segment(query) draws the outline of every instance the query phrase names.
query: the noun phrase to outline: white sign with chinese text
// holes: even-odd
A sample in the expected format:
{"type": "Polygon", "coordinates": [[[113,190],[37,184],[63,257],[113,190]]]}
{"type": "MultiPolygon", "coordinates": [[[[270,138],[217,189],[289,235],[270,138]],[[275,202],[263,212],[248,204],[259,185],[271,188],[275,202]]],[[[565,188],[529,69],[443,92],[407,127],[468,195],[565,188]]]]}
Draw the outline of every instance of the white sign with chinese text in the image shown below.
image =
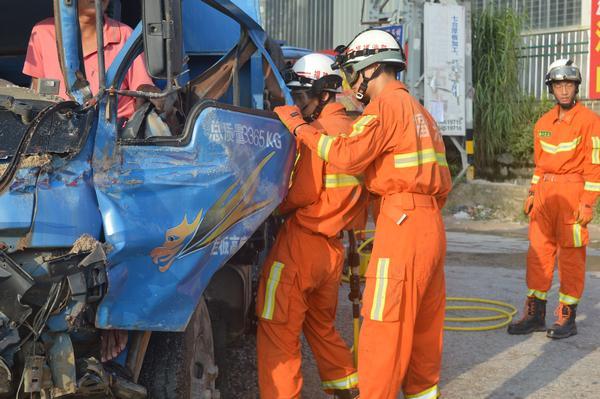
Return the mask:
{"type": "Polygon", "coordinates": [[[465,46],[466,36],[465,29],[465,10],[463,6],[426,3],[424,11],[424,41],[425,45],[424,58],[424,75],[425,85],[424,96],[425,106],[437,121],[440,131],[444,135],[462,136],[466,135],[465,57],[465,46]]]}

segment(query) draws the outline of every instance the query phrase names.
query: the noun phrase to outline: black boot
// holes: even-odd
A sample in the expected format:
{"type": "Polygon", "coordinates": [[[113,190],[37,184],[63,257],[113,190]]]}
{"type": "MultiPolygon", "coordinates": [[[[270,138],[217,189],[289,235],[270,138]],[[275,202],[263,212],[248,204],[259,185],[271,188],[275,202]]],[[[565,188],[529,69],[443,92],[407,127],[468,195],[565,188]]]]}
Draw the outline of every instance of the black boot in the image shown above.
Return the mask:
{"type": "Polygon", "coordinates": [[[549,338],[560,339],[569,337],[577,334],[577,330],[575,321],[576,317],[576,311],[577,305],[568,305],[560,303],[556,310],[555,315],[557,316],[557,320],[552,327],[547,330],[547,335],[549,338]]]}
{"type": "Polygon", "coordinates": [[[354,389],[346,389],[342,390],[334,390],[334,399],[354,399],[359,397],[358,392],[358,390],[354,389]]]}
{"type": "Polygon", "coordinates": [[[525,313],[522,319],[509,325],[507,331],[510,334],[516,335],[529,334],[538,331],[546,331],[545,321],[546,309],[546,300],[542,300],[535,297],[527,297],[525,308],[525,313]]]}

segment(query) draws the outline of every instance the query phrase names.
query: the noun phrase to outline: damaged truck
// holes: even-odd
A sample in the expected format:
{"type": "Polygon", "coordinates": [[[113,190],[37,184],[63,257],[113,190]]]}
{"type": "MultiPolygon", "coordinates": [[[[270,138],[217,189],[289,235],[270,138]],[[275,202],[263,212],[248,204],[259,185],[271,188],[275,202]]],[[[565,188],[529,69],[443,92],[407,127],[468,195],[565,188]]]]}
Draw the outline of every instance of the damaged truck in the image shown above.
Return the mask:
{"type": "MultiPolygon", "coordinates": [[[[1,0],[0,42],[0,398],[53,398],[68,397],[188,399],[221,397],[215,382],[220,373],[218,347],[247,329],[257,268],[271,240],[270,216],[286,193],[295,152],[293,140],[270,108],[291,101],[275,62],[281,57],[259,25],[257,0],[111,0],[106,15],[136,28],[116,58],[105,67],[102,35],[98,35],[98,76],[85,75],[76,0],[1,0]],[[21,70],[31,28],[37,21],[54,16],[57,50],[69,101],[55,96],[55,82],[42,79],[34,90],[21,70]],[[141,56],[158,89],[154,91],[120,90],[121,82],[137,56],[141,56]],[[128,335],[127,347],[114,362],[100,363],[100,337],[102,330],[126,330],[128,335]],[[121,96],[135,97],[142,104],[126,122],[117,118],[117,101],[121,96]],[[169,122],[155,105],[158,100],[174,111],[176,123],[169,122]],[[98,79],[98,93],[90,91],[90,80],[98,79]]],[[[101,0],[96,0],[96,27],[105,26],[101,0]]]]}

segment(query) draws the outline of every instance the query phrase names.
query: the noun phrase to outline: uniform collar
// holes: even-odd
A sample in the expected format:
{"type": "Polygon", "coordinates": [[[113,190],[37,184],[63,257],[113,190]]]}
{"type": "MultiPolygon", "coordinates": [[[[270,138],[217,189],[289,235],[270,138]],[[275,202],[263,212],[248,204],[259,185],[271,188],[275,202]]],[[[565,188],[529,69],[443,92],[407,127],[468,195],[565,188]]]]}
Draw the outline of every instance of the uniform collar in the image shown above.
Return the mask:
{"type": "MultiPolygon", "coordinates": [[[[117,21],[106,16],[105,17],[105,21],[103,29],[104,41],[104,49],[106,49],[109,45],[113,44],[117,44],[121,42],[121,30],[117,21]]],[[[88,52],[84,54],[84,58],[97,52],[97,50],[93,50],[88,52]]]]}
{"type": "Polygon", "coordinates": [[[337,114],[345,114],[345,108],[342,104],[334,102],[330,103],[328,103],[322,110],[320,114],[318,119],[322,118],[323,117],[328,117],[337,114]]]}
{"type": "Polygon", "coordinates": [[[384,88],[384,92],[395,90],[404,90],[408,92],[408,90],[404,84],[400,81],[396,80],[393,81],[388,83],[384,88]]]}
{"type": "MultiPolygon", "coordinates": [[[[580,102],[576,102],[576,104],[569,110],[565,113],[562,120],[561,121],[566,123],[570,125],[573,119],[577,113],[578,113],[582,106],[580,102]]],[[[554,121],[559,121],[559,114],[560,106],[558,104],[555,106],[554,121]]]]}

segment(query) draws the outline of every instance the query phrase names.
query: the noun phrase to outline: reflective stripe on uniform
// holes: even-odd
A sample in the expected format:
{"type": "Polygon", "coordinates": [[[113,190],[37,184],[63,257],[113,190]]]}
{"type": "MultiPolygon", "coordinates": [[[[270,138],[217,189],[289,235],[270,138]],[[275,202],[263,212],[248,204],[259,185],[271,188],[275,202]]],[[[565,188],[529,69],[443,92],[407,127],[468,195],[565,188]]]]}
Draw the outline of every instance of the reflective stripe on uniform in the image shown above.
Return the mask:
{"type": "Polygon", "coordinates": [[[569,305],[575,305],[579,303],[580,299],[575,297],[564,294],[559,292],[559,301],[564,304],[569,305]]]}
{"type": "Polygon", "coordinates": [[[349,137],[353,137],[363,133],[364,129],[364,128],[368,123],[377,118],[377,116],[375,115],[365,115],[361,117],[353,124],[353,129],[349,137]]]}
{"type": "Polygon", "coordinates": [[[317,149],[317,153],[319,157],[327,162],[328,162],[329,154],[330,149],[332,144],[335,139],[336,138],[328,136],[322,134],[318,142],[317,149]]]}
{"type": "Polygon", "coordinates": [[[581,136],[569,142],[563,142],[556,145],[551,144],[544,141],[540,140],[541,147],[543,151],[551,154],[555,154],[561,152],[565,152],[574,150],[581,141],[581,136]]]}
{"type": "Polygon", "coordinates": [[[579,223],[575,223],[574,225],[573,223],[573,241],[574,247],[581,247],[583,246],[582,239],[582,235],[581,226],[579,223]]]}
{"type": "Polygon", "coordinates": [[[285,266],[283,263],[278,262],[274,262],[271,268],[267,282],[266,286],[265,295],[264,307],[262,312],[261,317],[268,320],[272,320],[274,313],[276,304],[275,303],[275,298],[276,292],[280,279],[282,271],[285,266]]]}
{"type": "Polygon", "coordinates": [[[600,137],[592,137],[592,164],[600,164],[600,137]]]}
{"type": "Polygon", "coordinates": [[[594,182],[590,182],[586,181],[584,185],[584,190],[598,192],[600,192],[600,183],[594,182]]]}
{"type": "Polygon", "coordinates": [[[437,385],[434,386],[428,389],[417,394],[410,395],[406,395],[406,399],[434,399],[438,397],[440,392],[437,385]]]}
{"type": "Polygon", "coordinates": [[[343,174],[326,174],[324,177],[324,186],[327,188],[336,188],[345,187],[358,186],[362,184],[362,176],[358,176],[343,174]]]}
{"type": "Polygon", "coordinates": [[[531,184],[537,184],[539,182],[540,178],[541,177],[537,175],[533,175],[531,182],[531,184]]]}
{"type": "Polygon", "coordinates": [[[388,280],[389,258],[378,258],[377,269],[375,284],[375,288],[372,306],[370,316],[371,320],[383,321],[383,314],[385,306],[388,280]]]}
{"type": "Polygon", "coordinates": [[[321,385],[323,389],[350,389],[356,387],[358,383],[358,373],[356,372],[348,376],[338,379],[334,380],[322,381],[321,385]]]}
{"type": "Polygon", "coordinates": [[[395,166],[397,168],[402,168],[413,167],[429,163],[436,163],[442,166],[448,166],[444,153],[436,153],[434,149],[432,148],[420,151],[402,154],[394,154],[395,166]]]}
{"type": "Polygon", "coordinates": [[[527,295],[527,296],[531,297],[533,296],[541,300],[546,300],[547,298],[547,292],[537,290],[529,289],[527,295]]]}

